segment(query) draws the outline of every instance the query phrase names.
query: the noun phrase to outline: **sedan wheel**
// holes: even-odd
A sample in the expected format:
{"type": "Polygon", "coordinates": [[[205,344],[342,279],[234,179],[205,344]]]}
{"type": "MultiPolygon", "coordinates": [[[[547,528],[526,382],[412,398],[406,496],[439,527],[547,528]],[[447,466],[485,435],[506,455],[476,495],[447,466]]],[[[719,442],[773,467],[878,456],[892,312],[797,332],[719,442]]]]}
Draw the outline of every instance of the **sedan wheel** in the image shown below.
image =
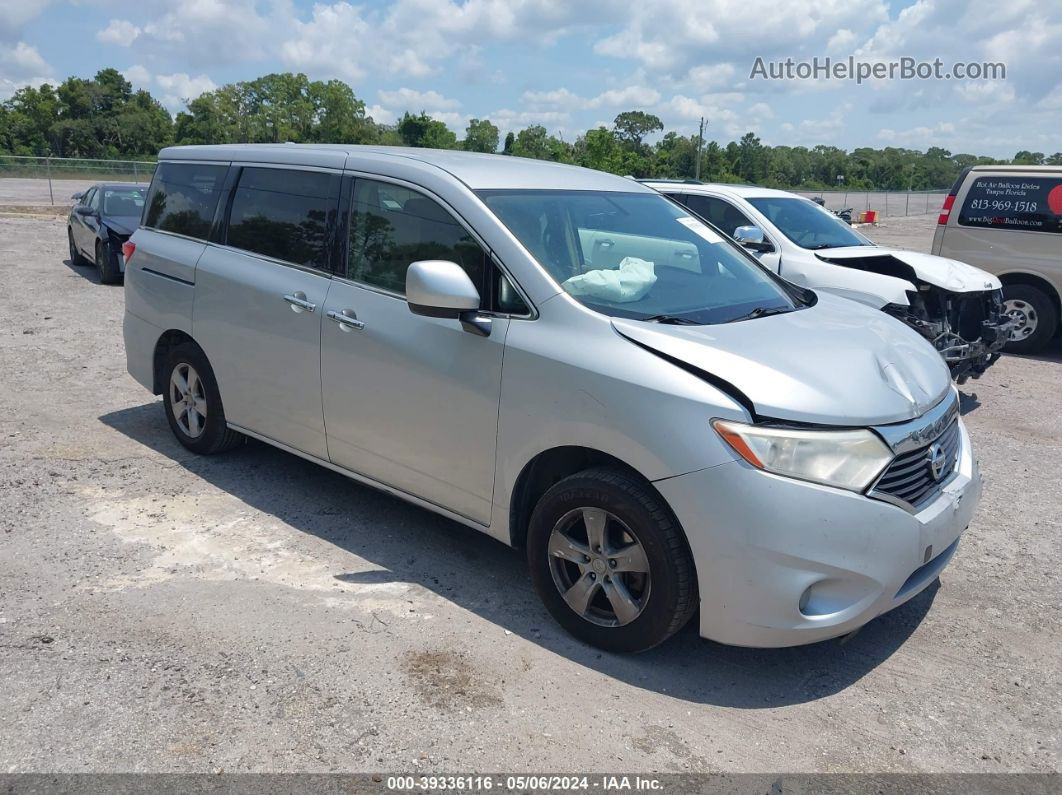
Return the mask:
{"type": "Polygon", "coordinates": [[[207,400],[203,383],[195,369],[189,363],[180,363],[173,369],[170,381],[170,408],[177,423],[190,439],[195,439],[201,436],[206,425],[207,417],[207,400]]]}

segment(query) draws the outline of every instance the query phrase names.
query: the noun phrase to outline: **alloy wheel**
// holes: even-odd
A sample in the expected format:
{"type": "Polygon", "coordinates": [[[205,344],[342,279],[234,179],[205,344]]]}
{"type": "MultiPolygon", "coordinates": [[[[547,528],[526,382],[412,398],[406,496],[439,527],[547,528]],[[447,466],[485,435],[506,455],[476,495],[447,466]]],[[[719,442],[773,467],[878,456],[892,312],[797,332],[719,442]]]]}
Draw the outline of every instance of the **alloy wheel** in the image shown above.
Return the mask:
{"type": "Polygon", "coordinates": [[[612,513],[598,508],[585,507],[570,511],[557,522],[550,535],[547,552],[553,581],[568,606],[585,620],[597,625],[611,627],[623,626],[632,622],[643,612],[650,596],[651,583],[649,562],[642,544],[628,526],[612,513]]]}
{"type": "Polygon", "coordinates": [[[205,429],[207,414],[207,402],[203,382],[194,368],[186,362],[182,362],[173,368],[170,381],[170,402],[173,415],[182,431],[190,438],[198,438],[205,429]]]}

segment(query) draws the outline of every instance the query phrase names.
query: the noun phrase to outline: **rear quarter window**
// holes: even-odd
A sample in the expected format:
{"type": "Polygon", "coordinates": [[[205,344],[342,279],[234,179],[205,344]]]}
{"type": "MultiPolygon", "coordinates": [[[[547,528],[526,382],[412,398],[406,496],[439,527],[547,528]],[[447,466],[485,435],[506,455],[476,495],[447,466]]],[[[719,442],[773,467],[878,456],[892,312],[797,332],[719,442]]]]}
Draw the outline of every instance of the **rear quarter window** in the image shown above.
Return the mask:
{"type": "Polygon", "coordinates": [[[1052,177],[1040,177],[1000,175],[975,177],[965,197],[958,219],[959,225],[966,226],[1057,233],[1062,232],[1062,176],[1052,177]]]}
{"type": "Polygon", "coordinates": [[[228,165],[214,165],[171,163],[160,163],[155,172],[149,192],[143,226],[200,239],[207,239],[228,169],[228,165]]]}

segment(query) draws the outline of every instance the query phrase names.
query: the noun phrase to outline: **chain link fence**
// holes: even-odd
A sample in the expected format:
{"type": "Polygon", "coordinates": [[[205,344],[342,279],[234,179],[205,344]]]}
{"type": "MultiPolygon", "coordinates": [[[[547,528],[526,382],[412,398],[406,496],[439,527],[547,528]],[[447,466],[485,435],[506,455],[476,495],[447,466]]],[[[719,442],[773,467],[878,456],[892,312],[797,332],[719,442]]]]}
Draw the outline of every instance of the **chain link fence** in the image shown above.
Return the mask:
{"type": "Polygon", "coordinates": [[[148,161],[113,160],[0,155],[0,205],[70,205],[72,194],[84,191],[95,182],[106,181],[146,184],[150,182],[156,163],[148,161]]]}
{"type": "Polygon", "coordinates": [[[810,198],[820,197],[824,199],[826,208],[832,211],[851,208],[855,218],[861,211],[874,210],[878,212],[879,217],[897,217],[926,215],[939,213],[947,193],[946,189],[934,191],[795,191],[801,195],[810,198]]]}

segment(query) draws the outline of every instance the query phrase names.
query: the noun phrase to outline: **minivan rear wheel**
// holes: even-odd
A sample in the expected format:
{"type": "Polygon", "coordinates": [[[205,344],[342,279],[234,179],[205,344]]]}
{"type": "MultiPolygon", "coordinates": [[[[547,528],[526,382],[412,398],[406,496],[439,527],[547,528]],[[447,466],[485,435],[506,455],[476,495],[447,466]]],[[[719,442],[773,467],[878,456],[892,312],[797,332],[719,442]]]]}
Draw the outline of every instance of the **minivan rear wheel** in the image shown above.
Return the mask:
{"type": "Polygon", "coordinates": [[[697,605],[695,571],[688,545],[675,517],[648,483],[618,468],[605,467],[586,470],[559,481],[545,493],[534,508],[528,533],[527,552],[534,586],[553,617],[574,636],[597,647],[616,652],[642,652],[662,642],[687,624],[697,605]]]}
{"type": "Polygon", "coordinates": [[[1026,284],[1004,285],[1004,314],[1017,322],[1004,349],[1008,353],[1029,354],[1038,352],[1044,348],[1053,337],[1058,327],[1058,313],[1052,300],[1045,292],[1034,286],[1026,284]]]}
{"type": "Polygon", "coordinates": [[[228,428],[216,380],[206,357],[198,346],[192,343],[185,343],[172,349],[167,358],[162,378],[165,413],[172,431],[183,446],[199,454],[212,454],[222,452],[243,443],[246,439],[243,435],[228,428]]]}

